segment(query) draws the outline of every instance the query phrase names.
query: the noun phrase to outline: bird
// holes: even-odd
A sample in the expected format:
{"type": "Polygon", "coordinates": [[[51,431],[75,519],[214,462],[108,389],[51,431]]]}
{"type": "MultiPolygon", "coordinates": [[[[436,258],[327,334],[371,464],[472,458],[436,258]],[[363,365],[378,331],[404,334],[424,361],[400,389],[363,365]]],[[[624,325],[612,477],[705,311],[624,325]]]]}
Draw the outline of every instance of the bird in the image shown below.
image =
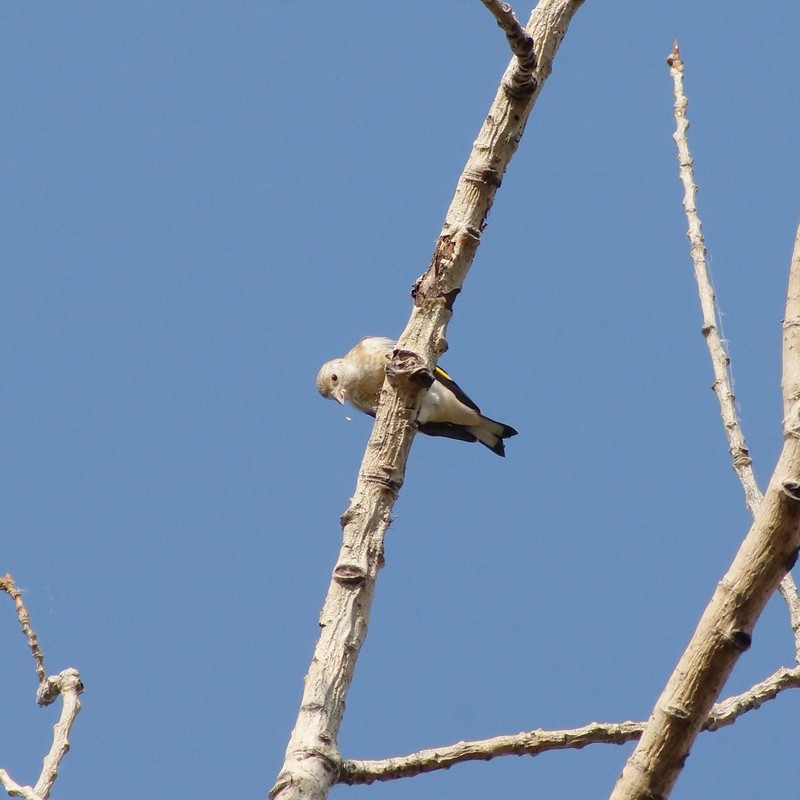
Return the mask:
{"type": "MultiPolygon", "coordinates": [[[[437,366],[434,371],[434,380],[422,401],[418,418],[418,430],[424,434],[471,442],[478,441],[498,456],[505,457],[504,440],[519,433],[512,427],[484,416],[478,407],[443,369],[437,366]]],[[[385,376],[385,367],[396,345],[395,341],[385,337],[369,336],[362,339],[343,357],[329,361],[322,366],[316,378],[317,389],[324,398],[333,399],[343,405],[346,401],[361,411],[374,418],[385,376]]]]}

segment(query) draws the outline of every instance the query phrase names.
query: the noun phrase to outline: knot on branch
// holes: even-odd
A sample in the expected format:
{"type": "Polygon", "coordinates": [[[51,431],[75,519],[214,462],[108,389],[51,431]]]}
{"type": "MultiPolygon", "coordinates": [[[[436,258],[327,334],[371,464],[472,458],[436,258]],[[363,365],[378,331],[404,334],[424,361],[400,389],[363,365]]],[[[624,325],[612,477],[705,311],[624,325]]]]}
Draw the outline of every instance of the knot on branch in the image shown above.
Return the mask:
{"type": "Polygon", "coordinates": [[[752,637],[750,633],[741,629],[734,629],[727,637],[728,639],[739,652],[744,652],[748,650],[752,643],[752,637]]]}
{"type": "Polygon", "coordinates": [[[421,392],[430,388],[434,379],[433,373],[425,366],[417,354],[409,350],[396,349],[386,367],[386,373],[388,382],[398,393],[409,408],[415,405],[417,398],[421,392]]]}
{"type": "Polygon", "coordinates": [[[351,585],[360,584],[365,581],[367,574],[367,568],[363,565],[351,562],[348,562],[337,564],[333,572],[333,579],[341,585],[351,585]]]}
{"type": "Polygon", "coordinates": [[[800,501],[800,480],[789,478],[785,478],[781,483],[782,492],[789,498],[796,501],[800,501]]]}
{"type": "MultiPolygon", "coordinates": [[[[462,174],[462,179],[476,185],[490,187],[496,189],[500,188],[502,181],[502,174],[497,170],[488,166],[478,169],[465,169],[462,174]]],[[[466,230],[474,236],[479,238],[480,232],[468,227],[466,230]]]]}
{"type": "Polygon", "coordinates": [[[36,694],[36,701],[39,706],[46,706],[52,704],[60,695],[69,693],[80,695],[85,690],[77,668],[67,668],[57,675],[47,677],[39,684],[36,694]]]}

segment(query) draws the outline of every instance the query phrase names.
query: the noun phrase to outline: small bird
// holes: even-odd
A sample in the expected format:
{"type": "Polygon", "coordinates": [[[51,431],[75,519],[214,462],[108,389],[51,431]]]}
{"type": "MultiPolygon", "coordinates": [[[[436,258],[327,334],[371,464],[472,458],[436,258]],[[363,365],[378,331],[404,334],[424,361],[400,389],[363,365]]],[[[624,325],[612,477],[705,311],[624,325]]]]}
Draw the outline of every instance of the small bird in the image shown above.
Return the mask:
{"type": "MultiPolygon", "coordinates": [[[[418,430],[426,434],[470,442],[479,441],[500,457],[505,455],[503,440],[517,434],[514,428],[484,416],[478,407],[443,369],[437,366],[434,373],[434,381],[423,398],[418,419],[418,430]]],[[[393,340],[383,337],[366,337],[353,347],[344,357],[327,362],[321,367],[316,380],[317,389],[323,397],[333,399],[343,405],[347,400],[357,409],[374,417],[385,376],[385,367],[396,344],[393,340]]]]}

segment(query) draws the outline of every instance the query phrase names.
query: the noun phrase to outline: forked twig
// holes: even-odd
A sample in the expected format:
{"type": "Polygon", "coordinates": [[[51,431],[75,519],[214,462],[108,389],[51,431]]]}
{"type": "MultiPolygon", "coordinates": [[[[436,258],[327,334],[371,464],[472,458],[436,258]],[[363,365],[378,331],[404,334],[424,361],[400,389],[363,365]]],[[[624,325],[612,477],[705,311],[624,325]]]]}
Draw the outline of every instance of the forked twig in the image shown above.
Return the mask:
{"type": "Polygon", "coordinates": [[[39,705],[50,705],[59,695],[62,699],[62,708],[59,720],[54,727],[53,741],[50,749],[43,761],[43,768],[35,787],[20,785],[13,780],[5,769],[0,769],[0,783],[10,796],[21,797],[27,800],[46,800],[57,777],[59,765],[69,749],[69,735],[81,706],[79,698],[84,689],[77,669],[69,668],[54,676],[47,677],[44,666],[44,655],[39,647],[37,637],[30,624],[30,617],[19,590],[9,573],[0,578],[0,591],[5,591],[14,601],[19,621],[36,663],[36,672],[39,683],[36,694],[36,700],[39,705]]]}

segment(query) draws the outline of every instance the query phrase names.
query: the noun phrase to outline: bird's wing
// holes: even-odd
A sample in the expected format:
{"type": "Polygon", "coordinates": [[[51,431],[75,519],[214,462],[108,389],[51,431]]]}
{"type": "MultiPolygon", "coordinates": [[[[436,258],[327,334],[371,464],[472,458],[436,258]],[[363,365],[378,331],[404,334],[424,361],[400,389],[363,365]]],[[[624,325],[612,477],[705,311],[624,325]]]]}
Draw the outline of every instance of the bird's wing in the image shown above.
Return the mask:
{"type": "Polygon", "coordinates": [[[456,397],[463,404],[480,414],[480,409],[442,368],[438,366],[435,369],[435,379],[438,381],[456,397]]]}

